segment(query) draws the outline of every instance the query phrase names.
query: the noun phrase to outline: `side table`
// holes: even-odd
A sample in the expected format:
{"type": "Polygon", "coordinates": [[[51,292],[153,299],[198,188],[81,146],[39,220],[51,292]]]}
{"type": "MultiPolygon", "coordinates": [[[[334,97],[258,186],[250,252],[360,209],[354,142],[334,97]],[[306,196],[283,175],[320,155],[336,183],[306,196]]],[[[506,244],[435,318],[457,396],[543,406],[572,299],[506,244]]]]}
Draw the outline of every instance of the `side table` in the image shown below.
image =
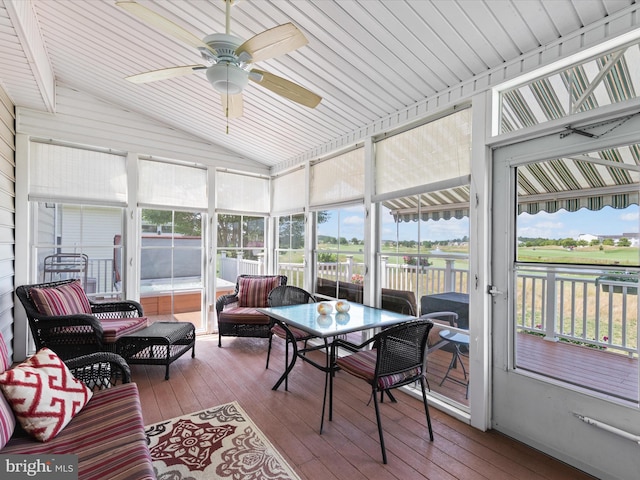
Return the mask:
{"type": "Polygon", "coordinates": [[[191,348],[193,359],[195,355],[195,326],[189,322],[156,322],[143,329],[120,338],[116,345],[116,351],[130,364],[166,365],[165,380],[169,379],[169,365],[191,348]]]}

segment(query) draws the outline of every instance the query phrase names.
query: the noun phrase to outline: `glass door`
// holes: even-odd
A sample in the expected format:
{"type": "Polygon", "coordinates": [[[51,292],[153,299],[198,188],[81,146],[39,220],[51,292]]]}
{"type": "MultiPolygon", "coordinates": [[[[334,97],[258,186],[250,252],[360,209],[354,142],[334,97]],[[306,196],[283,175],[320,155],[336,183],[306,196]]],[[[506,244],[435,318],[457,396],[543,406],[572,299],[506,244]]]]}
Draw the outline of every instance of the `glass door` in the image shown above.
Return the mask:
{"type": "Polygon", "coordinates": [[[166,210],[142,209],[142,228],[140,238],[141,257],[140,262],[140,295],[145,314],[152,321],[182,321],[194,323],[197,331],[206,331],[206,318],[204,304],[204,253],[202,232],[203,222],[201,213],[166,210]]]}

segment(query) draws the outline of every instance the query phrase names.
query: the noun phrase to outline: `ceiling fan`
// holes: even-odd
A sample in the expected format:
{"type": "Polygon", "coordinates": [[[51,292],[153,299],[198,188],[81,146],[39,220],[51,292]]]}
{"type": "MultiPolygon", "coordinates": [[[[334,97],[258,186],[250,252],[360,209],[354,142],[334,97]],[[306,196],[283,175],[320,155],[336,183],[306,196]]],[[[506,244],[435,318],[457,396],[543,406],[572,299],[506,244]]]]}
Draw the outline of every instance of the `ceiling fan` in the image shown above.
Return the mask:
{"type": "Polygon", "coordinates": [[[205,64],[179,66],[155,70],[126,77],[130,81],[136,83],[145,83],[187,75],[204,70],[208,80],[216,91],[221,95],[223,110],[227,118],[237,118],[243,115],[243,98],[242,93],[250,80],[267,89],[281,96],[310,108],[315,108],[323,98],[303,87],[283,78],[262,70],[251,68],[254,63],[288,53],[306,45],[308,41],[300,30],[290,22],[259,33],[246,41],[230,34],[230,10],[233,0],[226,0],[226,16],[225,33],[216,33],[205,36],[202,40],[168,19],[132,0],[116,1],[116,5],[149,24],[199,50],[205,64]]]}

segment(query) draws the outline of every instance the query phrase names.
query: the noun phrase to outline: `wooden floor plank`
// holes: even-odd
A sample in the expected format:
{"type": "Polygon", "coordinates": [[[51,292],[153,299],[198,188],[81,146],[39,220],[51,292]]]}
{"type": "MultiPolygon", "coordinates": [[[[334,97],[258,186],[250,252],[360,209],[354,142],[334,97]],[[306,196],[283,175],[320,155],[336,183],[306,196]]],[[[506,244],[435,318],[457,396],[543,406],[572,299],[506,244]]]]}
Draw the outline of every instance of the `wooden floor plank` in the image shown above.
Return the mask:
{"type": "MultiPolygon", "coordinates": [[[[197,336],[195,359],[186,354],[171,365],[171,379],[164,381],[164,366],[132,366],[133,379],[139,386],[145,423],[151,423],[236,400],[280,452],[303,480],[339,480],[474,479],[587,479],[591,477],[496,432],[481,432],[435,409],[430,409],[436,441],[429,441],[423,404],[420,400],[398,391],[396,404],[386,401],[380,406],[389,463],[382,464],[373,402],[369,406],[370,387],[364,382],[339,371],[335,379],[334,417],[332,422],[325,421],[324,434],[319,434],[325,374],[307,364],[298,361],[289,379],[289,391],[270,389],[284,370],[284,342],[274,340],[270,369],[265,369],[267,342],[263,339],[223,338],[223,348],[218,348],[216,335],[197,336]]],[[[431,385],[438,383],[451,358],[451,353],[441,352],[442,358],[430,364],[431,385]]],[[[464,397],[464,386],[459,393],[464,397]]]]}

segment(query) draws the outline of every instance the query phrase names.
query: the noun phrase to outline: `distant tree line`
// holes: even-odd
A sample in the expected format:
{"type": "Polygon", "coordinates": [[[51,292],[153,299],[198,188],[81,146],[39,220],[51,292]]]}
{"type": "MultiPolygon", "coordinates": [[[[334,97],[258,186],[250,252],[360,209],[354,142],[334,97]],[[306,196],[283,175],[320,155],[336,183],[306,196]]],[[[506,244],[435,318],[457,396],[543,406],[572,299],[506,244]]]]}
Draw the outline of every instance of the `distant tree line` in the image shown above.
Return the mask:
{"type": "MultiPolygon", "coordinates": [[[[582,246],[612,246],[616,245],[613,239],[609,238],[602,240],[594,239],[589,242],[585,240],[576,240],[572,238],[556,239],[519,237],[518,240],[521,244],[527,247],[554,246],[560,246],[566,248],[582,246]]],[[[621,237],[618,241],[616,246],[627,247],[631,246],[631,243],[629,239],[625,237],[621,237]]]]}

